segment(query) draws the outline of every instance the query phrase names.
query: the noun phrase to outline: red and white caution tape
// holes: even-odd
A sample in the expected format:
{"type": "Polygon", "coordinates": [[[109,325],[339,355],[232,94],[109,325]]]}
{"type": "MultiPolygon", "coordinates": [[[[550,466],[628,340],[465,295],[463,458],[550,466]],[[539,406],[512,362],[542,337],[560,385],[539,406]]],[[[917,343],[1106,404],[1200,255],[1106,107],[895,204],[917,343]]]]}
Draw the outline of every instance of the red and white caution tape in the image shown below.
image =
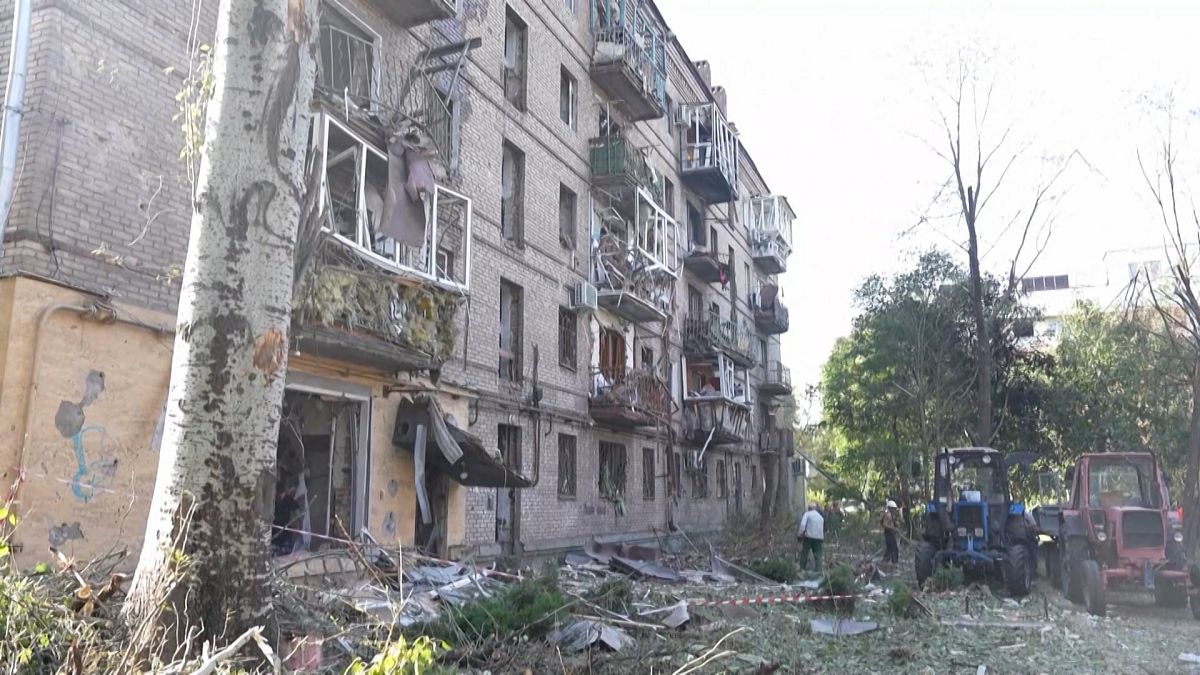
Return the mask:
{"type": "Polygon", "coordinates": [[[803,603],[821,601],[842,600],[869,596],[868,592],[858,594],[836,595],[807,595],[803,594],[776,596],[760,596],[714,600],[692,600],[686,601],[689,607],[711,606],[773,605],[789,603],[803,603]]]}

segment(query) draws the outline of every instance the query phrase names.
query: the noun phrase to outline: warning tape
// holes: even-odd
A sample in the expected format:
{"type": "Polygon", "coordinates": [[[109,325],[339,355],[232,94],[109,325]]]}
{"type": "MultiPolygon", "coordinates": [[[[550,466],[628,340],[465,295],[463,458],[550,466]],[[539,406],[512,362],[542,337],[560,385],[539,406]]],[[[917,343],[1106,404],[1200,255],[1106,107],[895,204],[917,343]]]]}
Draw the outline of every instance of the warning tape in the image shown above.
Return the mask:
{"type": "Polygon", "coordinates": [[[688,606],[694,607],[709,606],[773,605],[792,603],[800,603],[835,600],[842,600],[863,597],[867,597],[872,594],[864,593],[858,594],[832,595],[810,595],[802,594],[775,596],[760,596],[736,598],[730,598],[718,600],[691,600],[687,601],[688,606]]]}

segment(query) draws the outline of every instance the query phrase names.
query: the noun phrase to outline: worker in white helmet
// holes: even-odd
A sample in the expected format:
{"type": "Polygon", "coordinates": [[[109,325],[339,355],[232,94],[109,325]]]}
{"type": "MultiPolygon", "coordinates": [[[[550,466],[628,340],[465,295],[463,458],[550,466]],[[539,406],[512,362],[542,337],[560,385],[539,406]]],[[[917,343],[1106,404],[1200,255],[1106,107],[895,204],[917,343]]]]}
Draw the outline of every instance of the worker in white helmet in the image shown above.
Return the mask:
{"type": "Polygon", "coordinates": [[[898,563],[899,557],[898,541],[899,537],[898,524],[898,506],[896,502],[889,499],[881,519],[885,543],[884,562],[898,563]]]}

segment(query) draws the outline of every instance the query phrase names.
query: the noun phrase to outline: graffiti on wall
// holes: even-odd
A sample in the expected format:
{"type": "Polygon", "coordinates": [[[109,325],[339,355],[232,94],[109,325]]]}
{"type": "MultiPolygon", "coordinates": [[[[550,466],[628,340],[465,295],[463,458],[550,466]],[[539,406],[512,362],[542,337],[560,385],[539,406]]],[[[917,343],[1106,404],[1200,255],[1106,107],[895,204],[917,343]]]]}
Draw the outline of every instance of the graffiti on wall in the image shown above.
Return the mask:
{"type": "Polygon", "coordinates": [[[73,496],[84,503],[89,502],[97,490],[105,489],[112,483],[117,466],[105,428],[98,424],[85,425],[86,419],[85,409],[89,406],[103,393],[105,386],[105,376],[102,371],[91,370],[85,378],[82,396],[78,402],[62,400],[55,416],[55,425],[60,434],[71,441],[75,464],[75,468],[70,483],[73,496]]]}

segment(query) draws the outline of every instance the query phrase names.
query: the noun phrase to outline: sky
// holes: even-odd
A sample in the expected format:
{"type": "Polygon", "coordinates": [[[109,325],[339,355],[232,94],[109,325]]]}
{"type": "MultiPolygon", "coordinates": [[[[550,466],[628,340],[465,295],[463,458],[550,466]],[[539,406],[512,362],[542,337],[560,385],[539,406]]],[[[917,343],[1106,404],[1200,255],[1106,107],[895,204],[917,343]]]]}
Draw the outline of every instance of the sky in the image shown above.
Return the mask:
{"type": "MultiPolygon", "coordinates": [[[[894,272],[923,250],[935,245],[960,255],[964,232],[952,219],[922,224],[922,215],[945,212],[929,206],[950,170],[936,152],[946,146],[938,111],[945,109],[947,75],[965,53],[979,71],[978,101],[990,88],[993,98],[981,135],[989,145],[1010,131],[997,157],[1017,157],[980,222],[984,268],[1004,273],[1017,249],[1013,228],[1001,237],[1006,222],[1028,211],[1034,192],[1067,163],[1040,211],[1035,227],[1039,246],[1027,246],[1018,268],[1031,274],[1061,274],[1099,266],[1105,250],[1161,244],[1162,238],[1137,155],[1152,159],[1167,118],[1146,104],[1173,96],[1177,112],[1200,108],[1200,60],[1195,53],[1194,32],[1200,24],[1200,2],[1129,1],[835,0],[657,0],[662,13],[692,59],[710,61],[714,83],[728,90],[728,116],[774,193],[786,194],[798,217],[793,229],[794,249],[782,284],[791,315],[791,330],[783,336],[783,355],[799,394],[820,379],[820,368],[837,338],[849,332],[856,310],[852,292],[868,274],[894,272]]],[[[1189,146],[1183,133],[1176,131],[1177,145],[1189,146]]]]}

